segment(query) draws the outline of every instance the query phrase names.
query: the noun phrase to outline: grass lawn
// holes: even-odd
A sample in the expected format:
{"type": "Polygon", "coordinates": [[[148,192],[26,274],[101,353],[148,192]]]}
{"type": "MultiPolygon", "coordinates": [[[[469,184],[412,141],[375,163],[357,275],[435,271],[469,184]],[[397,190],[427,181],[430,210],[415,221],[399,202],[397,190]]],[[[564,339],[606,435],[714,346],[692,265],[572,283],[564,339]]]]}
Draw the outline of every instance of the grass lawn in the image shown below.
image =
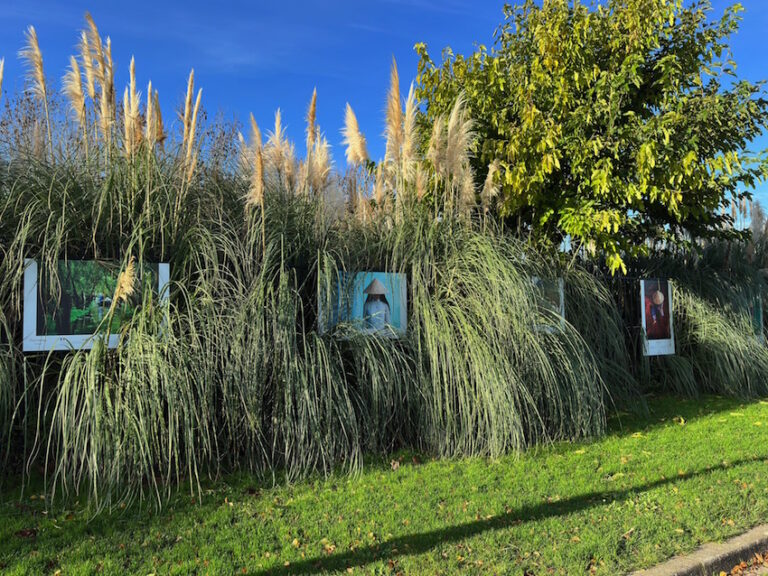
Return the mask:
{"type": "Polygon", "coordinates": [[[370,462],[361,476],[312,480],[289,487],[267,487],[242,474],[208,485],[201,506],[187,496],[179,496],[159,513],[143,506],[89,520],[81,506],[47,511],[39,496],[4,487],[0,509],[0,571],[11,574],[151,574],[306,574],[320,572],[383,574],[618,574],[649,565],[702,543],[731,536],[768,519],[768,401],[743,404],[715,397],[696,401],[663,398],[650,402],[650,416],[613,419],[609,436],[590,443],[554,445],[494,461],[479,459],[436,461],[401,453],[399,467],[383,461],[370,462]]]}

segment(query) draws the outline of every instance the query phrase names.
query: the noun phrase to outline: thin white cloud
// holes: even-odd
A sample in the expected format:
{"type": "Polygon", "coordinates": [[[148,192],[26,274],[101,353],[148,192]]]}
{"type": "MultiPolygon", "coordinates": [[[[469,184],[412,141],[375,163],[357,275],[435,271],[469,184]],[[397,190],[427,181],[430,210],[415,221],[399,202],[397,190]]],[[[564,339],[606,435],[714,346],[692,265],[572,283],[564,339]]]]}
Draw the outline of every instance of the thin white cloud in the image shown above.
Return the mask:
{"type": "Polygon", "coordinates": [[[449,14],[461,14],[468,15],[473,13],[472,7],[475,5],[473,1],[457,0],[384,0],[386,3],[408,7],[424,11],[449,14]]]}

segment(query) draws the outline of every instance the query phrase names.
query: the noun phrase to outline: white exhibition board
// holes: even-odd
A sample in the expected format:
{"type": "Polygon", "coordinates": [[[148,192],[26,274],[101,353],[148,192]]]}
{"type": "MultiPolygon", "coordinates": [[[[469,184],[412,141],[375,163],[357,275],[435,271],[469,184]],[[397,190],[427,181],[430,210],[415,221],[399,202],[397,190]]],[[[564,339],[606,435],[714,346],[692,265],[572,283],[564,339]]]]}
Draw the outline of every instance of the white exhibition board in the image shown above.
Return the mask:
{"type": "MultiPolygon", "coordinates": [[[[34,260],[26,259],[24,273],[23,338],[22,347],[25,352],[41,351],[42,352],[92,348],[97,338],[101,337],[97,334],[40,334],[38,328],[38,315],[43,313],[40,309],[38,264],[34,260]]],[[[169,297],[168,285],[170,278],[170,265],[166,263],[159,263],[157,273],[157,293],[163,301],[167,301],[169,297]]],[[[118,345],[119,335],[115,334],[110,334],[107,340],[108,347],[114,348],[118,345]]]]}
{"type": "Polygon", "coordinates": [[[645,356],[675,355],[673,292],[672,283],[666,279],[640,279],[640,295],[641,319],[643,338],[643,352],[645,356]]]}

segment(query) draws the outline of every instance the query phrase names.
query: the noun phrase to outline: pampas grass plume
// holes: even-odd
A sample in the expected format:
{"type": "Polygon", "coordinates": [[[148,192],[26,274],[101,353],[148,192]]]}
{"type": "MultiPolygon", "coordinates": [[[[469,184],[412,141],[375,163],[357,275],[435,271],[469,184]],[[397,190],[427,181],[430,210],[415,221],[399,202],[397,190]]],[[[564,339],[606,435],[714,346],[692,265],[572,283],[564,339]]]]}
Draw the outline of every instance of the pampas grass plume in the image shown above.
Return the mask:
{"type": "Polygon", "coordinates": [[[85,74],[87,92],[89,97],[93,100],[95,99],[95,76],[93,64],[93,59],[87,33],[83,30],[81,32],[80,47],[80,54],[85,74]]]}
{"type": "Polygon", "coordinates": [[[423,200],[426,195],[427,191],[427,173],[422,164],[417,164],[416,171],[415,182],[416,196],[419,201],[423,200]]]}
{"type": "Polygon", "coordinates": [[[309,154],[315,144],[316,138],[316,115],[317,93],[316,87],[313,92],[307,114],[306,120],[307,124],[306,133],[307,138],[306,143],[307,153],[309,154]]]}
{"type": "Polygon", "coordinates": [[[415,96],[414,87],[412,82],[406,101],[403,131],[402,164],[403,174],[406,179],[411,180],[415,175],[415,169],[417,161],[418,135],[416,124],[417,108],[417,102],[415,96]]]}
{"type": "Polygon", "coordinates": [[[462,178],[465,166],[468,162],[468,156],[473,137],[472,128],[473,124],[466,111],[466,100],[462,93],[457,97],[448,120],[447,128],[445,154],[445,168],[446,174],[451,176],[455,181],[462,178]]]}
{"type": "Polygon", "coordinates": [[[124,126],[124,145],[126,156],[129,157],[133,154],[133,148],[132,144],[134,135],[134,128],[130,111],[130,98],[129,89],[127,86],[124,90],[123,101],[123,106],[124,118],[123,122],[124,126]]]}
{"type": "Polygon", "coordinates": [[[461,177],[460,203],[461,215],[465,218],[469,218],[472,209],[476,204],[476,196],[473,171],[469,166],[465,166],[462,172],[461,177]]]}
{"type": "Polygon", "coordinates": [[[149,80],[147,92],[148,96],[147,98],[145,128],[144,137],[151,149],[154,146],[157,134],[156,119],[156,114],[154,104],[152,82],[149,80]]]}
{"type": "Polygon", "coordinates": [[[399,84],[399,77],[396,62],[393,56],[390,80],[390,86],[387,98],[386,123],[386,138],[385,161],[398,164],[400,160],[401,149],[403,142],[403,113],[401,103],[401,98],[399,84]]]}
{"type": "Polygon", "coordinates": [[[34,26],[29,26],[25,34],[26,40],[26,46],[19,52],[19,56],[26,61],[29,68],[29,78],[31,82],[33,92],[41,102],[47,102],[47,93],[43,65],[43,60],[34,26]]]}
{"type": "Polygon", "coordinates": [[[274,130],[268,134],[268,144],[272,150],[272,154],[276,165],[279,166],[282,164],[282,157],[286,145],[284,131],[282,123],[282,116],[280,108],[278,108],[275,113],[274,130]]]}
{"type": "Polygon", "coordinates": [[[112,58],[111,39],[107,36],[105,46],[105,62],[106,70],[103,91],[106,95],[108,106],[110,113],[110,118],[114,120],[115,114],[115,103],[114,98],[115,94],[114,85],[114,64],[112,58]]]}
{"type": "Polygon", "coordinates": [[[116,288],[113,297],[111,306],[113,310],[117,306],[119,302],[125,302],[134,294],[136,278],[135,263],[135,257],[132,256],[127,266],[120,274],[118,278],[116,288]]]}
{"type": "MultiPolygon", "coordinates": [[[[286,137],[282,122],[282,116],[281,111],[279,108],[275,114],[275,120],[274,131],[268,133],[268,139],[267,144],[264,148],[265,164],[276,173],[281,186],[293,191],[295,183],[295,152],[293,144],[286,137]]],[[[310,160],[309,158],[305,165],[305,170],[309,170],[310,160]]],[[[309,184],[309,174],[305,174],[305,183],[309,184]]],[[[317,146],[317,142],[311,152],[308,156],[315,153],[317,146]]]]}
{"type": "Polygon", "coordinates": [[[153,108],[155,116],[155,140],[158,144],[162,145],[166,137],[164,129],[161,107],[159,101],[159,93],[155,89],[153,97],[153,108]]]}
{"type": "Polygon", "coordinates": [[[262,138],[260,129],[252,113],[250,116],[251,136],[251,146],[253,150],[255,150],[262,147],[262,138]]]}
{"type": "Polygon", "coordinates": [[[251,179],[248,194],[246,198],[246,205],[262,207],[264,200],[264,169],[263,152],[261,132],[255,119],[251,113],[250,119],[251,131],[251,141],[248,150],[248,155],[252,163],[251,170],[251,179]]]}
{"type": "Polygon", "coordinates": [[[481,202],[484,212],[489,212],[492,207],[492,203],[498,195],[500,190],[496,182],[496,176],[499,172],[500,164],[498,159],[495,159],[488,167],[488,171],[481,194],[481,202]]]}
{"type": "Polygon", "coordinates": [[[427,153],[427,159],[432,165],[437,175],[441,177],[444,173],[445,153],[445,120],[443,116],[438,116],[433,122],[431,136],[427,153]]]}
{"type": "Polygon", "coordinates": [[[326,138],[320,135],[318,130],[316,137],[312,156],[309,160],[310,166],[309,172],[310,176],[310,184],[315,193],[322,191],[327,185],[332,165],[330,153],[330,147],[326,138]]]}
{"type": "Polygon", "coordinates": [[[373,195],[378,209],[384,208],[386,197],[386,192],[383,179],[382,164],[378,164],[376,169],[373,195]]]}
{"type": "Polygon", "coordinates": [[[354,166],[361,165],[367,162],[368,156],[366,140],[363,134],[361,133],[357,119],[351,106],[347,102],[345,114],[345,126],[342,132],[344,138],[343,143],[346,147],[346,158],[348,163],[354,166]]]}
{"type": "Polygon", "coordinates": [[[74,56],[70,56],[70,68],[65,75],[63,81],[63,91],[69,101],[70,105],[76,116],[76,118],[81,127],[85,127],[85,95],[83,91],[83,86],[80,68],[76,59],[74,56]]]}
{"type": "Polygon", "coordinates": [[[86,11],[85,18],[88,27],[87,36],[88,43],[90,47],[91,54],[95,55],[98,66],[97,74],[98,80],[102,86],[103,92],[107,77],[107,73],[103,47],[100,35],[97,27],[90,13],[86,11]]]}
{"type": "MultiPolygon", "coordinates": [[[[130,111],[134,122],[138,121],[140,101],[140,96],[136,89],[135,60],[132,56],[130,66],[130,111]]],[[[151,96],[151,92],[148,92],[148,96],[151,96]]]]}
{"type": "Polygon", "coordinates": [[[202,89],[199,89],[191,115],[189,119],[189,128],[186,137],[186,156],[185,156],[187,163],[191,166],[192,155],[196,133],[197,122],[200,103],[201,101],[202,89]]]}
{"type": "Polygon", "coordinates": [[[49,144],[52,146],[52,138],[48,106],[48,97],[45,79],[42,54],[40,50],[37,36],[34,26],[29,26],[25,35],[27,40],[26,46],[19,52],[19,56],[26,61],[29,68],[29,74],[32,85],[32,90],[43,106],[45,117],[49,144]]]}
{"type": "Polygon", "coordinates": [[[188,79],[188,85],[185,100],[183,122],[183,143],[186,145],[188,138],[190,126],[190,119],[192,111],[192,103],[194,96],[194,69],[191,69],[188,79]]]}

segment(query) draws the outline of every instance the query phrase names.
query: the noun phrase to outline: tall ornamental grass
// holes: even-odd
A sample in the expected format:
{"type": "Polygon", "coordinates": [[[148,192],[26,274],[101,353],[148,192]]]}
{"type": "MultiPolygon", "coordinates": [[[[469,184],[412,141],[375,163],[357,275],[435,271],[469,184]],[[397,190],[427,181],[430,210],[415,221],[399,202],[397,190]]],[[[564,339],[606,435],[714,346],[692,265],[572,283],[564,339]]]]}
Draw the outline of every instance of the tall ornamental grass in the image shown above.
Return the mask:
{"type": "MultiPolygon", "coordinates": [[[[59,96],[48,81],[36,35],[30,30],[24,56],[31,66],[30,91],[11,99],[0,122],[0,433],[9,470],[43,473],[52,497],[85,494],[95,507],[111,507],[147,497],[160,504],[180,485],[198,495],[202,478],[237,469],[288,481],[313,473],[359,470],[365,455],[410,447],[440,456],[498,455],[540,442],[600,435],[611,406],[636,404],[642,392],[628,327],[609,284],[574,260],[567,264],[512,235],[494,217],[499,174],[492,164],[486,181],[476,186],[470,160],[476,145],[471,121],[460,96],[449,113],[421,131],[413,89],[403,98],[394,64],[387,101],[385,159],[373,163],[353,110],[347,105],[344,132],[348,171],[335,172],[326,136],[319,127],[316,94],[310,100],[305,157],[298,158],[277,111],[272,129],[263,132],[255,118],[236,128],[208,120],[191,72],[174,129],[163,124],[159,95],[149,84],[142,95],[133,60],[122,99],[115,86],[110,44],[89,16],[59,96]],[[59,259],[108,259],[122,262],[121,287],[135,291],[131,270],[145,262],[171,262],[169,302],[145,292],[139,311],[120,331],[117,349],[108,349],[104,334],[94,335],[91,350],[25,354],[20,350],[24,259],[35,258],[52,296],[57,297],[56,266],[59,259]],[[409,277],[408,332],[401,338],[365,337],[348,324],[323,325],[339,273],[367,270],[399,272],[409,277]],[[565,278],[567,294],[565,323],[543,305],[530,277],[565,278]]],[[[761,395],[768,370],[761,348],[731,336],[745,327],[731,314],[708,320],[713,302],[692,289],[681,296],[680,357],[689,386],[667,368],[665,373],[677,388],[761,395]]]]}

